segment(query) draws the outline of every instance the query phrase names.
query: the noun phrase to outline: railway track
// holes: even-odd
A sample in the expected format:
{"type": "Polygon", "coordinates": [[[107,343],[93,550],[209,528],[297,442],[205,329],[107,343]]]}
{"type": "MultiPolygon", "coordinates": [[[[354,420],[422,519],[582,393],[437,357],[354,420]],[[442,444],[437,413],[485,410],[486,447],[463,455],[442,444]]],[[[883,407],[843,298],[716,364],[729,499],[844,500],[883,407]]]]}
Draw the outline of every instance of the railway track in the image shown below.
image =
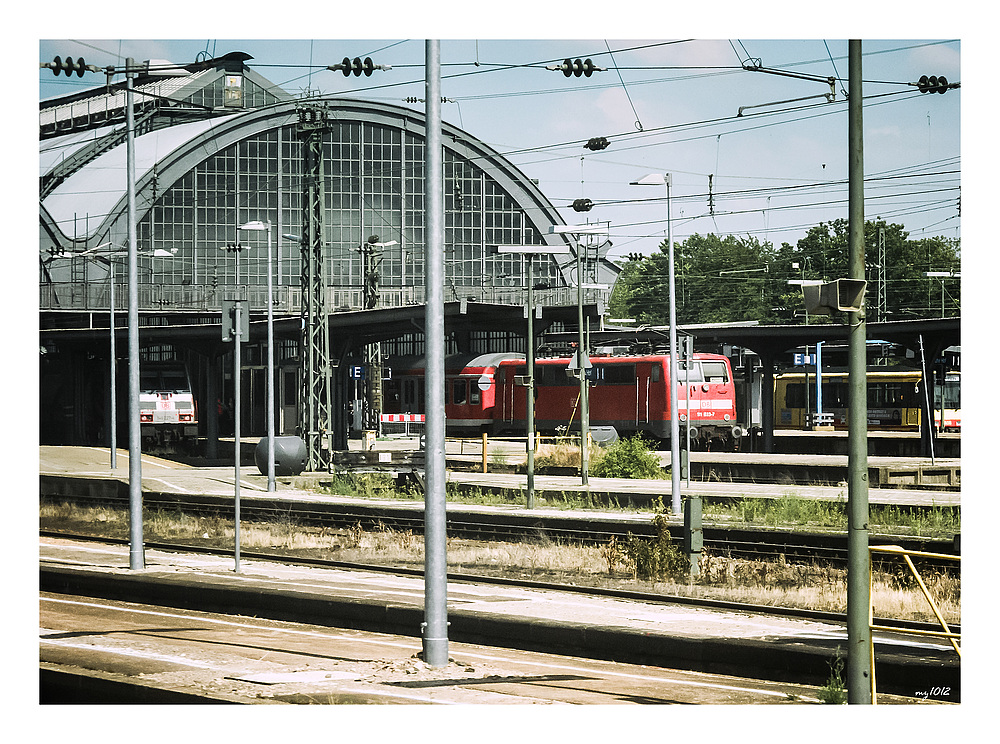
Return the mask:
{"type": "MultiPolygon", "coordinates": [[[[447,581],[497,585],[516,588],[531,589],[667,604],[679,604],[695,608],[732,610],[749,614],[762,614],[825,622],[846,622],[846,614],[767,605],[759,605],[727,601],[674,596],[648,592],[601,587],[580,586],[507,577],[448,571],[447,581]]],[[[423,577],[424,569],[352,562],[241,550],[241,557],[250,560],[259,560],[288,565],[343,569],[404,576],[423,577]]],[[[230,556],[233,552],[229,549],[173,543],[145,541],[144,547],[158,550],[206,555],[230,556]]],[[[113,545],[128,545],[127,539],[77,534],[54,530],[41,530],[39,536],[113,545]]],[[[915,621],[875,617],[874,623],[883,627],[902,630],[939,631],[940,625],[915,621]]],[[[949,625],[953,632],[961,633],[960,625],[949,625]]]]}
{"type": "MultiPolygon", "coordinates": [[[[629,514],[613,517],[591,514],[583,511],[547,512],[505,511],[448,506],[447,531],[450,536],[487,541],[541,541],[606,544],[613,538],[621,540],[631,535],[653,538],[655,531],[648,516],[629,514]]],[[[307,501],[255,496],[241,499],[241,519],[248,521],[291,520],[301,524],[340,528],[355,527],[422,533],[424,522],[422,503],[415,502],[392,503],[345,499],[335,501],[307,501]]],[[[796,531],[710,523],[706,521],[703,528],[705,550],[722,557],[756,560],[773,560],[781,557],[790,562],[810,562],[839,567],[847,566],[846,534],[796,531]]],[[[233,518],[233,498],[213,495],[146,492],[143,499],[145,508],[233,518]]],[[[872,536],[871,545],[897,545],[908,550],[957,555],[956,541],[925,538],[872,536]]],[[[58,500],[95,505],[100,504],[122,508],[127,507],[127,495],[110,496],[106,493],[100,496],[60,495],[58,500]]],[[[944,571],[954,571],[954,562],[925,559],[923,565],[944,571]]],[[[680,542],[683,538],[683,525],[678,522],[669,525],[671,539],[680,542]]]]}

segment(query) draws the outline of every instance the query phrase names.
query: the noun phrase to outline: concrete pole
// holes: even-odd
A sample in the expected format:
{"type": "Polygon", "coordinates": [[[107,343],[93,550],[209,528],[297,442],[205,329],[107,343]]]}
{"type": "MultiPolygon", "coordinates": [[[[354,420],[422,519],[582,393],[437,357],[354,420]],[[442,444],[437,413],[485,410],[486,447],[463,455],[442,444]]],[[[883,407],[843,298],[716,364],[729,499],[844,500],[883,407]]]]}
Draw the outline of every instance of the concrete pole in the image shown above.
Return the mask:
{"type": "Polygon", "coordinates": [[[448,664],[445,457],[444,284],[443,183],[441,128],[440,41],[428,39],[425,43],[425,104],[426,110],[425,185],[426,232],[425,275],[426,306],[425,327],[426,380],[425,457],[426,477],[425,498],[425,621],[422,626],[423,661],[434,668],[448,664]]]}
{"type": "Polygon", "coordinates": [[[589,382],[587,376],[587,371],[589,359],[589,351],[585,333],[583,303],[583,284],[581,246],[580,236],[577,236],[576,247],[577,279],[578,327],[578,360],[580,379],[580,413],[581,435],[581,485],[589,487],[589,382]]]}
{"type": "MultiPolygon", "coordinates": [[[[850,704],[872,704],[872,688],[870,609],[869,507],[867,453],[866,340],[865,309],[863,304],[860,311],[849,313],[848,346],[848,560],[847,597],[848,663],[847,674],[848,700],[850,704]]],[[[849,40],[849,273],[851,279],[861,280],[865,278],[864,192],[862,94],[862,56],[860,40],[849,40]]]]}
{"type": "Polygon", "coordinates": [[[275,431],[274,390],[274,342],[273,319],[272,254],[271,224],[270,220],[266,223],[267,231],[267,375],[267,406],[266,411],[268,468],[267,469],[267,492],[275,492],[275,443],[274,439],[275,431]]]}
{"type": "Polygon", "coordinates": [[[109,315],[110,337],[110,428],[110,467],[112,471],[117,470],[117,392],[116,347],[115,289],[114,284],[115,280],[114,263],[113,257],[109,255],[109,276],[110,282],[109,299],[110,311],[109,315]]]}
{"type": "Polygon", "coordinates": [[[129,378],[129,462],[130,570],[144,570],[143,524],[142,503],[141,438],[139,406],[140,380],[139,368],[137,236],[135,182],[134,103],[133,89],[135,72],[133,59],[129,57],[126,61],[127,172],[128,238],[128,291],[129,297],[128,322],[129,378]]]}
{"type": "Polygon", "coordinates": [[[534,476],[535,429],[535,407],[534,392],[535,388],[534,371],[535,363],[534,359],[533,296],[533,256],[529,254],[524,256],[527,263],[527,318],[526,347],[526,375],[527,379],[526,392],[527,411],[526,416],[526,456],[527,484],[526,507],[530,509],[535,509],[534,476]]]}
{"type": "Polygon", "coordinates": [[[669,383],[671,470],[671,508],[674,516],[680,516],[682,512],[680,489],[680,473],[681,469],[680,452],[679,413],[677,405],[677,384],[679,379],[677,357],[677,335],[674,254],[671,223],[670,193],[672,175],[666,172],[664,179],[666,190],[668,249],[669,295],[669,383]]]}
{"type": "MultiPolygon", "coordinates": [[[[241,326],[242,322],[241,311],[241,303],[238,298],[235,304],[234,327],[234,450],[235,471],[234,486],[234,542],[235,572],[240,574],[240,543],[241,539],[240,528],[241,517],[240,510],[240,497],[241,425],[241,326]]],[[[237,272],[237,291],[238,287],[238,270],[237,272]]]]}

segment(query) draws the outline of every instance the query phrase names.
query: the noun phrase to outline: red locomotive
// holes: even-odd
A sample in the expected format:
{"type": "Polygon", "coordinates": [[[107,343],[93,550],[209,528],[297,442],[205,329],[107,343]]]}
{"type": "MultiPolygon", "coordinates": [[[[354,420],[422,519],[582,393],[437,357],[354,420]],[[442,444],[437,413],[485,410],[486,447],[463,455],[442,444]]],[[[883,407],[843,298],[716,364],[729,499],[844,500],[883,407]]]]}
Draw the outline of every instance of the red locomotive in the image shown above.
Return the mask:
{"type": "MultiPolygon", "coordinates": [[[[589,399],[589,420],[591,427],[613,427],[622,437],[641,432],[659,440],[670,440],[669,355],[653,354],[591,355],[589,399]]],[[[523,354],[486,354],[477,356],[462,355],[446,358],[446,425],[449,433],[523,433],[526,429],[526,389],[522,384],[527,369],[523,354]]],[[[735,450],[745,430],[737,423],[734,380],[729,360],[722,355],[696,353],[688,370],[681,363],[676,391],[682,437],[689,430],[693,449],[716,445],[735,450]]],[[[579,429],[579,379],[569,371],[570,357],[542,357],[535,360],[535,427],[540,433],[579,429]]],[[[400,360],[392,366],[392,379],[386,382],[384,406],[385,413],[424,413],[424,360],[400,360]]]]}

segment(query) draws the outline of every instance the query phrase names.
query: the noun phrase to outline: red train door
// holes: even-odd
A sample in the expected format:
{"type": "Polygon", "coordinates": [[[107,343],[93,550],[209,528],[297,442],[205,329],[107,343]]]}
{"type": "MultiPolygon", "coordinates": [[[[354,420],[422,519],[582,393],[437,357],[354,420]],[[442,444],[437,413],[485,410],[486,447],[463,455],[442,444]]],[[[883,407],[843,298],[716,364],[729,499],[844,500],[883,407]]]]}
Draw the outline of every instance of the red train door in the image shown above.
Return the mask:
{"type": "Polygon", "coordinates": [[[635,421],[637,425],[642,424],[648,424],[650,419],[649,408],[649,395],[651,371],[652,364],[648,363],[638,363],[636,367],[635,412],[635,421]]]}

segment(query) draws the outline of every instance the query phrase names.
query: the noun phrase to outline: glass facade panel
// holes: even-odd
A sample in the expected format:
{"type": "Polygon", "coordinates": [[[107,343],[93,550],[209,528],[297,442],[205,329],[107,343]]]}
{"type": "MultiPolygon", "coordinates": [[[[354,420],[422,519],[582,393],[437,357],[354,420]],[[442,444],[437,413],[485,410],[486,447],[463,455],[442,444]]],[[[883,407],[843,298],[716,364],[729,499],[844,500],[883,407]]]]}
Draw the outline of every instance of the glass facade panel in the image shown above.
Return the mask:
{"type": "MultiPolygon", "coordinates": [[[[161,249],[173,252],[174,259],[155,259],[151,268],[159,283],[192,287],[192,302],[214,307],[221,298],[217,293],[237,284],[237,260],[228,245],[246,246],[239,254],[239,284],[258,289],[267,284],[266,235],[237,228],[249,220],[271,221],[275,287],[301,286],[301,238],[306,232],[303,222],[303,145],[294,124],[253,134],[199,162],[182,178],[158,194],[139,226],[140,250],[161,249]]],[[[323,141],[323,235],[326,281],[332,289],[356,290],[338,293],[337,308],[348,302],[359,307],[364,275],[359,247],[373,236],[386,245],[378,253],[380,307],[424,301],[424,145],[422,139],[398,127],[360,121],[334,120],[323,141]]],[[[445,300],[470,298],[500,301],[497,291],[520,292],[525,286],[526,265],[521,255],[495,253],[492,245],[543,244],[542,236],[515,201],[478,164],[446,149],[444,158],[445,300]]],[[[554,259],[534,259],[535,283],[562,284],[558,266],[554,259]]]]}

